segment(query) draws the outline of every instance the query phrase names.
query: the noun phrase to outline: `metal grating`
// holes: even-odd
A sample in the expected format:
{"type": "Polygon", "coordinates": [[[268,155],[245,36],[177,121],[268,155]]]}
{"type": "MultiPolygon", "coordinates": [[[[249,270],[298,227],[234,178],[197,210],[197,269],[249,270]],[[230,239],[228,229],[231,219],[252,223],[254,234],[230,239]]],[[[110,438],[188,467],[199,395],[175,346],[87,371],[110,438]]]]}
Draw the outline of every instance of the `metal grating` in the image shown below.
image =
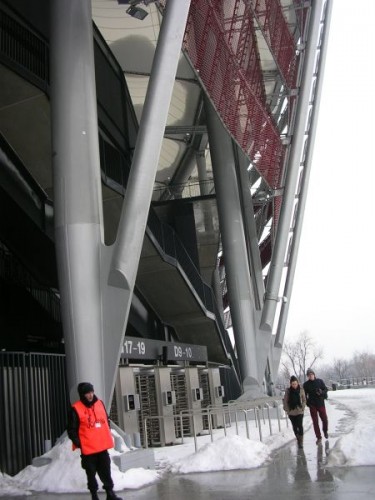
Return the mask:
{"type": "Polygon", "coordinates": [[[8,63],[14,63],[21,66],[35,78],[48,85],[49,79],[49,51],[46,41],[35,32],[33,32],[19,17],[16,21],[13,17],[13,12],[10,16],[5,10],[7,8],[3,5],[0,11],[0,50],[1,58],[6,59],[8,63]]]}
{"type": "MultiPolygon", "coordinates": [[[[176,397],[175,414],[179,415],[182,410],[188,410],[187,392],[186,383],[185,373],[180,372],[176,373],[172,372],[170,376],[171,380],[171,387],[174,392],[175,390],[176,397]]],[[[182,423],[184,436],[191,435],[190,418],[185,416],[182,420],[182,423]]],[[[181,424],[179,419],[175,419],[175,428],[176,438],[181,437],[181,424]]]]}
{"type": "Polygon", "coordinates": [[[45,453],[45,440],[51,440],[52,446],[65,429],[68,403],[65,375],[65,355],[13,352],[0,352],[0,470],[8,474],[15,474],[32,462],[32,458],[45,453]]]}
{"type": "MultiPolygon", "coordinates": [[[[156,392],[155,375],[152,373],[141,373],[135,375],[136,387],[137,392],[140,398],[140,411],[138,412],[139,426],[142,446],[145,446],[144,435],[144,418],[148,416],[157,416],[158,414],[156,396],[156,392]]],[[[147,420],[148,446],[160,445],[160,426],[157,419],[147,420]]]]}
{"type": "MultiPolygon", "coordinates": [[[[209,382],[208,373],[204,371],[200,370],[199,372],[199,376],[200,386],[202,388],[203,394],[203,398],[201,404],[202,408],[207,408],[211,403],[210,389],[209,382]]],[[[203,422],[203,427],[204,431],[209,429],[209,423],[207,414],[202,416],[203,422]]]]}
{"type": "Polygon", "coordinates": [[[295,41],[289,29],[280,4],[279,0],[251,0],[250,4],[252,12],[266,40],[276,62],[284,81],[289,88],[293,88],[295,84],[297,61],[297,54],[295,41]]]}
{"type": "Polygon", "coordinates": [[[271,188],[278,189],[281,183],[281,172],[286,148],[281,141],[277,127],[266,105],[262,73],[254,26],[255,19],[249,3],[244,0],[232,0],[224,2],[215,2],[211,0],[192,0],[184,41],[186,51],[198,73],[201,80],[222,119],[229,131],[241,147],[248,155],[256,168],[271,188]]]}

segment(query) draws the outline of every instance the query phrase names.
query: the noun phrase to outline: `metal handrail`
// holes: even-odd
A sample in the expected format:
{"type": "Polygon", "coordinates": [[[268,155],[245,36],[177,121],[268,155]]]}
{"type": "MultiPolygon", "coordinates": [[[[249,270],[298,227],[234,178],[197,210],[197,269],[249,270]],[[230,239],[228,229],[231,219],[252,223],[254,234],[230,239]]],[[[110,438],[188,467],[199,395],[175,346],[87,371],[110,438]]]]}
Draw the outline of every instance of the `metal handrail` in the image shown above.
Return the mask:
{"type": "MultiPolygon", "coordinates": [[[[204,408],[182,410],[176,415],[167,415],[145,416],[143,419],[144,441],[144,447],[148,449],[148,441],[147,422],[154,419],[160,421],[166,419],[170,419],[179,420],[181,432],[181,445],[184,441],[184,435],[182,421],[183,417],[190,417],[191,419],[195,450],[198,451],[197,435],[193,416],[199,415],[208,417],[209,431],[211,438],[211,442],[213,442],[213,436],[212,417],[215,415],[222,415],[224,420],[223,430],[226,437],[227,433],[227,423],[226,416],[229,415],[229,428],[231,425],[231,413],[234,413],[236,425],[236,435],[239,435],[238,420],[238,414],[243,413],[245,420],[246,434],[248,439],[250,439],[250,435],[248,414],[253,411],[255,424],[258,429],[259,437],[260,441],[263,442],[262,425],[262,419],[265,426],[266,421],[264,410],[266,407],[270,435],[273,435],[270,410],[272,403],[276,409],[279,432],[281,432],[281,422],[279,408],[282,398],[278,397],[273,397],[265,401],[264,399],[258,400],[239,402],[235,401],[226,403],[222,405],[210,405],[204,408]]],[[[286,424],[288,428],[288,419],[285,413],[286,424]]]]}
{"type": "Polygon", "coordinates": [[[176,199],[195,198],[200,197],[215,196],[215,187],[213,179],[203,181],[188,181],[184,183],[161,185],[156,185],[152,191],[156,194],[152,197],[154,201],[164,200],[167,193],[168,198],[176,199]],[[209,188],[209,194],[202,194],[207,191],[207,185],[209,188]]]}

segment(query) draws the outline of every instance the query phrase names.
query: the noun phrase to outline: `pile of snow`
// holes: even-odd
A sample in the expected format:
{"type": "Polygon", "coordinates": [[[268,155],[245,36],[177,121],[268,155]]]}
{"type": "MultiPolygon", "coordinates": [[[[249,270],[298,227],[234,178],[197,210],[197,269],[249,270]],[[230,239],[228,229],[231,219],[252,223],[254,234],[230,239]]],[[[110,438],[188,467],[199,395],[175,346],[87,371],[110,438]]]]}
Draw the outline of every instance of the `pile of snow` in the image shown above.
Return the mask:
{"type": "Polygon", "coordinates": [[[0,472],[0,496],[4,496],[7,497],[12,496],[31,495],[31,492],[26,492],[23,487],[19,487],[12,477],[9,476],[0,472]]]}
{"type": "MultiPolygon", "coordinates": [[[[247,469],[259,467],[267,461],[272,450],[281,446],[294,439],[291,426],[287,427],[284,419],[282,423],[282,429],[280,433],[276,420],[272,421],[273,436],[269,434],[268,423],[263,428],[263,444],[259,440],[259,434],[254,421],[249,422],[250,439],[246,438],[247,434],[244,421],[238,423],[239,435],[237,435],[235,426],[226,429],[227,436],[223,438],[223,429],[215,430],[213,443],[210,435],[199,436],[197,440],[199,449],[194,453],[194,439],[190,437],[185,438],[184,444],[168,447],[154,449],[157,471],[140,468],[128,470],[124,473],[120,471],[112,460],[111,471],[116,491],[121,491],[125,489],[139,489],[160,479],[164,473],[185,473],[241,469],[247,469]]],[[[0,476],[0,497],[9,497],[19,495],[27,495],[34,491],[60,493],[87,492],[87,481],[85,472],[81,467],[80,450],[72,451],[71,441],[66,437],[58,442],[52,449],[42,456],[51,459],[50,463],[41,467],[29,466],[13,477],[5,475],[0,476]]],[[[112,430],[117,442],[121,441],[121,452],[110,450],[111,456],[129,451],[119,434],[112,430]]]]}
{"type": "Polygon", "coordinates": [[[241,469],[248,469],[258,467],[264,463],[270,456],[270,448],[261,442],[253,441],[236,435],[219,438],[217,441],[205,445],[195,453],[188,456],[174,463],[170,468],[171,472],[176,473],[189,473],[241,469]]]}
{"type": "MultiPolygon", "coordinates": [[[[249,422],[250,439],[246,438],[247,432],[244,421],[238,423],[238,435],[234,425],[226,429],[227,436],[223,436],[224,429],[215,430],[213,443],[210,435],[197,437],[198,451],[194,453],[194,438],[185,438],[184,444],[168,447],[154,449],[158,470],[132,469],[122,473],[112,460],[112,474],[116,491],[141,488],[158,480],[166,473],[179,474],[214,471],[259,468],[269,460],[272,451],[295,439],[290,424],[287,428],[285,418],[281,423],[281,431],[279,431],[277,419],[272,421],[272,435],[268,428],[268,422],[262,426],[263,442],[259,441],[259,430],[255,426],[255,421],[249,422]]],[[[366,389],[346,390],[330,393],[328,408],[331,438],[338,438],[328,456],[327,466],[375,465],[375,389],[366,389]]],[[[34,491],[60,493],[87,492],[85,471],[81,468],[79,449],[73,452],[69,438],[63,438],[44,456],[51,459],[50,463],[42,467],[29,466],[13,477],[0,473],[0,497],[27,495],[34,491]]],[[[112,456],[129,450],[122,440],[121,451],[109,450],[112,456]]],[[[306,410],[304,425],[306,432],[311,425],[311,420],[306,410]]],[[[121,437],[113,431],[118,441],[121,437]]]]}
{"type": "MultiPolygon", "coordinates": [[[[80,450],[72,451],[72,442],[65,436],[48,452],[42,456],[51,459],[50,463],[44,466],[38,467],[30,465],[13,477],[4,474],[0,475],[0,496],[6,496],[26,495],[33,491],[45,492],[64,493],[87,492],[87,478],[85,472],[81,467],[80,450]]],[[[136,469],[131,469],[123,473],[118,468],[111,460],[111,472],[116,490],[131,489],[137,489],[152,483],[159,479],[159,474],[156,470],[136,469]]],[[[111,456],[130,451],[122,440],[120,451],[110,450],[111,456]]],[[[121,439],[117,432],[111,431],[114,435],[121,439]]]]}

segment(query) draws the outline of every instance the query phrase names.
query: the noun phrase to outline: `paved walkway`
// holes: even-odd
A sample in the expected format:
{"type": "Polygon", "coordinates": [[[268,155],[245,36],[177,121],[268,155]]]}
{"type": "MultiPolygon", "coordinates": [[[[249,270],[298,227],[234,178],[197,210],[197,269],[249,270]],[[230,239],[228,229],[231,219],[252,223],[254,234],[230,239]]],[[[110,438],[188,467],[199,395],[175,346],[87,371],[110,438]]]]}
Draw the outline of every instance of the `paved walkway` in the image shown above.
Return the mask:
{"type": "MultiPolygon", "coordinates": [[[[325,466],[327,454],[337,438],[334,434],[329,441],[323,441],[322,445],[316,446],[312,428],[305,434],[305,445],[303,450],[297,449],[296,444],[292,443],[276,451],[270,464],[255,470],[192,474],[176,476],[167,476],[163,481],[136,491],[128,490],[118,494],[125,500],[272,500],[369,500],[374,498],[374,487],[375,467],[361,467],[326,469],[325,466]]],[[[13,500],[87,500],[91,497],[87,494],[37,494],[29,496],[12,497],[13,500]]],[[[100,493],[101,500],[105,500],[105,493],[100,493]]]]}

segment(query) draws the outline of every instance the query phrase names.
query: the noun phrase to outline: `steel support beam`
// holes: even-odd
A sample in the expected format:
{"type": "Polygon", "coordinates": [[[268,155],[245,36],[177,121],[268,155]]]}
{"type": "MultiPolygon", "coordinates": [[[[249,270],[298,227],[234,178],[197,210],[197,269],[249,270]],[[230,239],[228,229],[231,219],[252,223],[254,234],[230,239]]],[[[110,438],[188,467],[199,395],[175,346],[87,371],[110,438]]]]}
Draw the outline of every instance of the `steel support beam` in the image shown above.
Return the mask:
{"type": "Polygon", "coordinates": [[[113,254],[109,282],[113,286],[133,290],[136,277],[153,190],[170,103],[190,4],[190,0],[169,0],[166,6],[154,58],[134,154],[131,171],[128,183],[120,220],[118,235],[113,254]]]}
{"type": "Polygon", "coordinates": [[[247,158],[237,145],[236,149],[238,160],[238,179],[240,191],[240,196],[242,203],[245,234],[248,250],[248,255],[249,265],[253,286],[256,309],[260,310],[263,304],[264,290],[264,286],[262,274],[262,268],[259,249],[258,239],[254,215],[254,208],[250,190],[249,179],[247,169],[249,162],[247,158]]]}
{"type": "Polygon", "coordinates": [[[53,0],[51,4],[51,29],[50,52],[51,80],[52,152],[54,182],[55,236],[63,324],[69,389],[73,399],[77,396],[75,389],[77,381],[91,381],[99,395],[104,396],[104,363],[102,355],[103,338],[100,287],[100,249],[103,238],[102,231],[101,179],[99,153],[94,64],[91,0],[64,0],[53,0]]]}
{"type": "Polygon", "coordinates": [[[289,260],[288,271],[285,284],[284,294],[288,300],[282,303],[275,342],[275,347],[281,349],[278,357],[274,356],[278,366],[280,360],[281,350],[284,340],[285,331],[293,285],[299,247],[302,229],[312,162],[313,151],[316,133],[324,72],[327,50],[328,37],[333,4],[332,0],[327,0],[325,16],[322,21],[324,24],[320,50],[319,65],[316,72],[316,85],[309,132],[308,144],[305,157],[301,186],[299,197],[297,215],[294,230],[289,260]]]}
{"type": "Polygon", "coordinates": [[[237,181],[236,169],[231,138],[224,127],[210,101],[206,97],[205,104],[209,139],[219,217],[226,271],[233,327],[244,390],[248,387],[258,388],[258,370],[256,352],[256,330],[254,314],[254,298],[251,285],[242,213],[239,198],[239,187],[237,181]]]}
{"type": "Polygon", "coordinates": [[[119,228],[118,238],[113,248],[104,246],[102,220],[101,187],[93,45],[91,0],[68,0],[64,2],[53,0],[51,22],[51,90],[56,244],[69,383],[72,398],[76,397],[75,388],[78,381],[90,380],[108,407],[113,393],[120,353],[130,308],[156,172],[189,8],[190,0],[170,0],[165,11],[153,64],[119,228]]]}
{"type": "Polygon", "coordinates": [[[286,251],[295,199],[296,187],[299,172],[307,118],[310,104],[311,84],[315,67],[315,59],[323,0],[317,0],[312,3],[312,11],[306,48],[306,54],[301,85],[298,102],[298,108],[286,179],[283,200],[274,248],[270,266],[261,323],[261,328],[272,331],[276,312],[286,251]]]}

